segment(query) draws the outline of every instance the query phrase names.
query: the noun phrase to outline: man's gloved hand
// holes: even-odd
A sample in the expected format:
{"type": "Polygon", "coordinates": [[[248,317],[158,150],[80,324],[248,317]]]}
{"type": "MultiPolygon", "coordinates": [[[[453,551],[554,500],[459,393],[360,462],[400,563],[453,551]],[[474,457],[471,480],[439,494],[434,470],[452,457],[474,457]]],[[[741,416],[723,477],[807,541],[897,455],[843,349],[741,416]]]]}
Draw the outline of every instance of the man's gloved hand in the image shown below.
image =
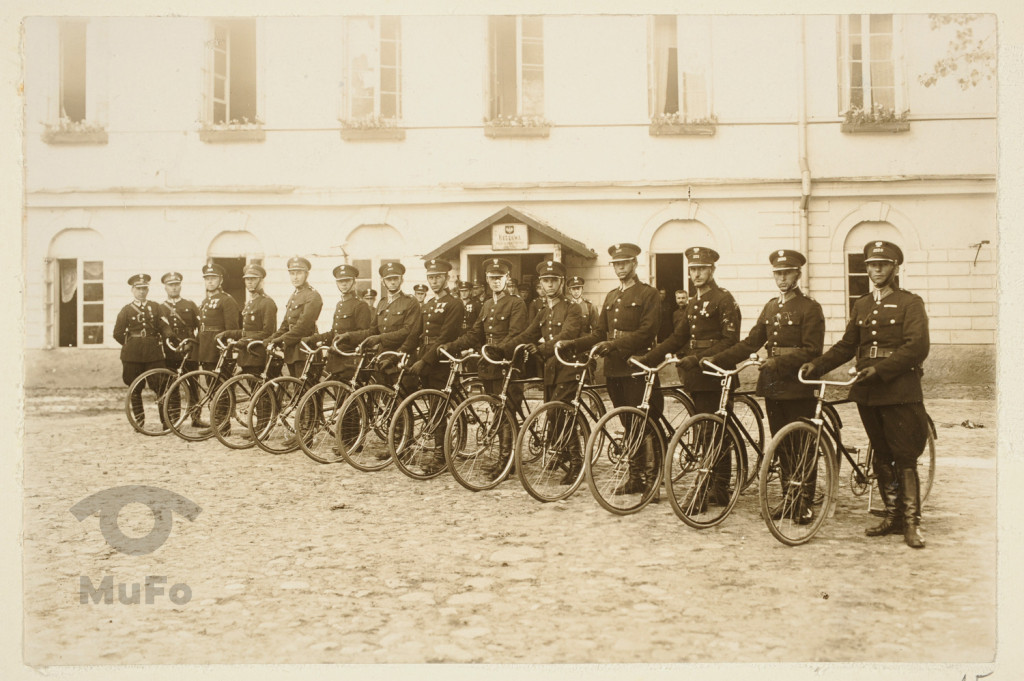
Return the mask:
{"type": "Polygon", "coordinates": [[[227,338],[229,332],[227,331],[224,331],[217,333],[215,337],[215,340],[219,340],[223,341],[228,339],[227,338]]]}
{"type": "Polygon", "coordinates": [[[877,376],[877,370],[875,366],[871,366],[861,370],[857,374],[857,382],[864,382],[872,379],[877,376]]]}
{"type": "Polygon", "coordinates": [[[699,367],[699,361],[697,357],[693,355],[689,355],[682,358],[676,366],[679,371],[689,371],[699,367]]]}
{"type": "Polygon", "coordinates": [[[418,376],[426,369],[426,364],[421,360],[419,360],[412,364],[408,371],[411,375],[418,376]]]}
{"type": "Polygon", "coordinates": [[[364,347],[370,348],[379,346],[381,343],[381,335],[371,335],[365,339],[364,343],[364,347]]]}
{"type": "Polygon", "coordinates": [[[613,341],[601,341],[594,346],[593,351],[593,355],[596,357],[605,357],[613,348],[613,341]]]}
{"type": "Polygon", "coordinates": [[[809,379],[817,377],[817,370],[814,364],[810,362],[802,364],[798,373],[802,373],[805,379],[809,379]]]}
{"type": "Polygon", "coordinates": [[[769,357],[760,364],[759,370],[762,371],[768,370],[773,372],[777,370],[777,361],[773,358],[769,357]]]}

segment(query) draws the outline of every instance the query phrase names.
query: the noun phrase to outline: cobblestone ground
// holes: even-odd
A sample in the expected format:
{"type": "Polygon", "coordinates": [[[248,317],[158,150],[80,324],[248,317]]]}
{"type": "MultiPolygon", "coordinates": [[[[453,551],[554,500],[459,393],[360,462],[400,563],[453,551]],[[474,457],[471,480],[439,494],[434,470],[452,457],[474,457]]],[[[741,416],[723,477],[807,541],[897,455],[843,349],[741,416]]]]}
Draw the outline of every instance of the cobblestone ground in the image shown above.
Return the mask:
{"type": "MultiPolygon", "coordinates": [[[[490,492],[469,493],[448,476],[417,483],[393,468],[364,474],[343,464],[318,465],[299,452],[277,457],[254,450],[231,451],[212,441],[197,443],[135,435],[120,412],[122,392],[31,392],[26,401],[24,478],[25,660],[30,665],[257,662],[303,663],[452,662],[699,662],[864,661],[977,662],[992,660],[996,648],[995,403],[990,400],[934,399],[926,403],[938,427],[938,472],[924,515],[925,551],[909,550],[899,536],[869,539],[862,532],[874,519],[844,483],[836,516],[809,545],[790,549],[773,539],[758,516],[756,494],[746,494],[723,525],[698,533],[679,522],[666,502],[627,517],[612,516],[596,504],[585,487],[567,501],[540,505],[513,480],[490,492]],[[121,555],[104,543],[96,515],[79,522],[68,510],[84,497],[111,486],[150,484],[183,494],[203,509],[193,523],[176,514],[168,542],[148,556],[121,555]],[[142,583],[148,575],[166,577],[165,592],[151,604],[79,603],[83,575],[98,587],[108,574],[116,584],[142,583]],[[176,606],[165,593],[176,582],[189,585],[192,600],[176,606]]],[[[143,536],[154,522],[146,506],[131,504],[120,513],[121,528],[143,536]]],[[[853,407],[842,407],[847,443],[866,443],[853,407]]]]}

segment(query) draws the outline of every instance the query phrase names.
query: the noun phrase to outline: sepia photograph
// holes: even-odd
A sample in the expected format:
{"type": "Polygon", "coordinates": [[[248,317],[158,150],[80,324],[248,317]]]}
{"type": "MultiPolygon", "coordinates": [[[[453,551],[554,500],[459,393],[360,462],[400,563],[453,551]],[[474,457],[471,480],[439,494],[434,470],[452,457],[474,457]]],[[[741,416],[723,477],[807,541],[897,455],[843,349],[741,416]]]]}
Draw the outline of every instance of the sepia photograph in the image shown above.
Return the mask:
{"type": "Polygon", "coordinates": [[[1005,594],[1016,564],[1000,531],[1019,534],[1004,503],[1021,471],[1004,467],[1006,429],[1020,430],[1004,374],[1014,365],[1021,318],[1001,316],[1021,248],[1007,221],[1020,192],[1002,168],[1020,161],[1020,112],[1004,96],[1021,85],[1021,22],[1007,6],[832,5],[735,10],[683,3],[411,5],[369,4],[146,6],[81,2],[4,10],[6,111],[18,133],[5,164],[4,226],[18,323],[5,331],[10,363],[9,586],[21,615],[6,636],[13,678],[153,669],[154,674],[261,674],[272,669],[368,677],[544,675],[578,678],[755,678],[1012,678],[1005,594]]]}

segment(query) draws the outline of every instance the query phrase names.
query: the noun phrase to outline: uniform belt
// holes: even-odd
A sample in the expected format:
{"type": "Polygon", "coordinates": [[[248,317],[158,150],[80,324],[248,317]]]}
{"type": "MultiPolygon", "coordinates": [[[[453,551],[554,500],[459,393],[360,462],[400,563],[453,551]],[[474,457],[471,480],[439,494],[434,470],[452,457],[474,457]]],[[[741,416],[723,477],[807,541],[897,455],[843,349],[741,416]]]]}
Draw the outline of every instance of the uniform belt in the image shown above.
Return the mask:
{"type": "Polygon", "coordinates": [[[613,329],[610,335],[610,339],[614,340],[623,337],[628,333],[632,333],[633,332],[621,329],[613,329]]]}
{"type": "Polygon", "coordinates": [[[890,348],[880,348],[877,346],[870,346],[868,347],[861,347],[858,351],[858,358],[884,358],[892,356],[895,352],[895,350],[890,348]]]}
{"type": "Polygon", "coordinates": [[[796,352],[803,348],[797,347],[773,346],[771,352],[772,357],[777,356],[789,354],[796,352]]]}
{"type": "Polygon", "coordinates": [[[487,344],[489,344],[495,341],[500,341],[506,338],[507,334],[485,334],[487,344]]]}
{"type": "Polygon", "coordinates": [[[712,347],[712,346],[719,341],[713,340],[690,340],[690,349],[704,349],[712,347]]]}
{"type": "Polygon", "coordinates": [[[218,332],[226,330],[224,327],[214,327],[203,324],[200,329],[205,332],[218,332]]]}
{"type": "Polygon", "coordinates": [[[149,335],[151,335],[146,332],[146,330],[143,330],[139,331],[135,331],[128,333],[129,337],[145,337],[149,335]]]}

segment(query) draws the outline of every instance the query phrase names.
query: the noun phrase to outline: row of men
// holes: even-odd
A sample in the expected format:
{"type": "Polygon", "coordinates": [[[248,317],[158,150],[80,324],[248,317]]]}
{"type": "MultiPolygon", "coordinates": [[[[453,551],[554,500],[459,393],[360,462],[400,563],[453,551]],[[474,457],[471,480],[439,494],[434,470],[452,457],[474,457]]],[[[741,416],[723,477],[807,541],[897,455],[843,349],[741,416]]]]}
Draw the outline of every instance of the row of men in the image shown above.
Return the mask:
{"type": "MultiPolygon", "coordinates": [[[[323,299],[306,283],[310,264],[303,257],[289,259],[288,268],[294,289],[279,327],[274,322],[275,305],[262,293],[263,268],[253,265],[244,270],[249,298],[242,312],[241,328],[227,328],[233,311],[221,286],[224,274],[213,264],[202,269],[208,294],[199,311],[197,362],[206,366],[216,361],[216,337],[281,343],[290,374],[298,374],[302,360],[298,342],[338,342],[407,351],[414,360],[409,372],[424,387],[443,387],[448,370],[440,360],[439,348],[454,353],[486,344],[507,351],[524,342],[544,360],[543,373],[546,400],[566,399],[581,371],[555,361],[555,345],[604,358],[603,371],[613,406],[638,406],[644,393],[644,379],[633,375],[631,356],[652,367],[672,352],[680,358],[676,371],[699,412],[715,412],[721,391],[718,380],[703,373],[699,363],[704,357],[727,369],[763,347],[766,351],[755,392],[764,399],[772,434],[794,420],[814,416],[813,388],[797,380],[799,370],[807,376],[828,372],[855,357],[859,374],[851,392],[876,455],[874,464],[886,513],[881,523],[866,530],[869,537],[903,533],[906,544],[921,549],[919,485],[916,462],[925,447],[928,428],[921,387],[921,366],[929,351],[928,322],[922,298],[895,286],[903,252],[891,242],[873,241],[864,246],[865,266],[874,290],[856,301],[842,338],[824,354],[825,322],[821,306],[798,288],[806,257],[793,250],[774,250],[768,258],[779,294],[767,302],[747,337],[740,341],[741,312],[732,294],[713,279],[719,254],[706,247],[687,248],[688,275],[695,291],[669,337],[656,343],[662,306],[658,291],[637,279],[638,246],[623,242],[608,249],[619,286],[609,292],[596,314],[585,315],[584,306],[565,293],[567,273],[563,264],[548,260],[537,265],[542,301],[531,315],[524,300],[508,292],[511,264],[500,258],[485,262],[485,278],[490,291],[471,324],[466,322],[469,305],[446,289],[451,263],[436,259],[424,263],[433,297],[422,306],[402,291],[404,265],[387,262],[378,270],[386,290],[373,315],[353,290],[359,271],[347,264],[333,270],[341,294],[330,331],[315,333],[323,299]]],[[[160,307],[147,302],[148,274],[130,278],[135,301],[119,313],[114,335],[122,343],[126,385],[147,367],[180,361],[181,357],[161,357],[158,337],[189,337],[190,328],[179,312],[180,275],[164,276],[170,298],[160,307]],[[151,337],[143,356],[139,340],[151,337]]],[[[728,501],[729,460],[725,458],[713,473],[707,503],[722,504],[728,501]]],[[[616,493],[642,493],[651,470],[638,460],[616,493]]],[[[498,394],[504,374],[499,366],[481,363],[478,375],[487,393],[498,394]]],[[[333,378],[346,381],[354,370],[352,361],[332,353],[326,368],[333,378]]],[[[262,349],[239,351],[238,366],[247,371],[260,371],[266,359],[262,349]]],[[[795,520],[809,522],[813,512],[809,501],[794,505],[795,520]]],[[[657,418],[664,405],[655,390],[650,409],[657,418]]],[[[582,462],[577,451],[568,480],[582,462]]],[[[511,441],[501,447],[510,456],[511,441]]]]}

